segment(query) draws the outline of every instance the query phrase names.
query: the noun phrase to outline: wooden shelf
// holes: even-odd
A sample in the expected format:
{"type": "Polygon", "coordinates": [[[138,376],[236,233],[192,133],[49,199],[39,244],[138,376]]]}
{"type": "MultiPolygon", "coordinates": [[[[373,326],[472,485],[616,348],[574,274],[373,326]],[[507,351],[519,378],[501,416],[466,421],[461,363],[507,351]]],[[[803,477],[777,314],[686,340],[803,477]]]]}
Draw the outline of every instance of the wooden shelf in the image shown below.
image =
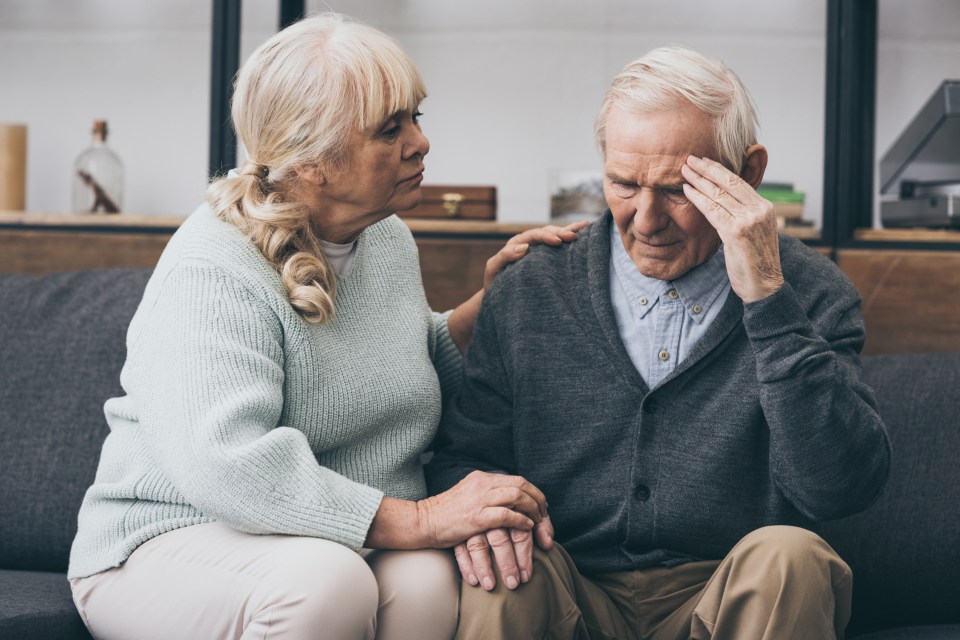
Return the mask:
{"type": "MultiPolygon", "coordinates": [[[[187,217],[185,216],[127,214],[75,214],[32,212],[0,211],[0,226],[6,227],[45,228],[69,228],[79,230],[176,230],[187,217]]],[[[447,220],[402,218],[414,234],[449,235],[474,235],[496,237],[511,236],[541,225],[516,223],[501,223],[493,221],[447,220]]]]}
{"type": "Polygon", "coordinates": [[[185,216],[124,214],[76,214],[29,212],[0,211],[0,226],[9,227],[50,227],[105,230],[114,229],[129,229],[146,230],[150,229],[173,230],[179,227],[186,218],[185,216]]]}
{"type": "MultiPolygon", "coordinates": [[[[74,214],[34,212],[0,211],[0,227],[49,227],[106,230],[152,230],[174,230],[182,224],[187,216],[128,214],[74,214]]],[[[461,236],[466,235],[494,237],[508,237],[542,225],[538,223],[504,223],[493,221],[451,220],[401,218],[415,235],[425,234],[442,236],[451,235],[461,236]]],[[[810,227],[788,227],[780,230],[784,234],[805,240],[818,240],[821,236],[820,230],[810,227]]]]}
{"type": "Polygon", "coordinates": [[[869,241],[910,242],[928,242],[932,243],[943,242],[960,243],[960,230],[949,230],[916,228],[917,229],[857,229],[854,233],[854,240],[869,241]]]}

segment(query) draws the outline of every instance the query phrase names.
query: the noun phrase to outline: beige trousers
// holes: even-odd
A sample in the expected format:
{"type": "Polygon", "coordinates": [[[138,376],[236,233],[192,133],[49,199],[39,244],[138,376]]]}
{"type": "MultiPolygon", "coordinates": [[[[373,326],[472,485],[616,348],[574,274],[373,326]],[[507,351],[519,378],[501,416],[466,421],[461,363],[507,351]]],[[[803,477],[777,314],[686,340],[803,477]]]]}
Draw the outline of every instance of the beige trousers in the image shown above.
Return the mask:
{"type": "Polygon", "coordinates": [[[445,551],[374,551],[364,557],[334,542],[306,537],[245,534],[218,522],[182,528],[159,536],[141,545],[121,567],[71,581],[75,603],[92,635],[99,640],[168,640],[271,639],[298,640],[337,639],[450,639],[455,631],[458,613],[458,573],[451,554],[445,551]]]}
{"type": "Polygon", "coordinates": [[[799,527],[773,526],[757,530],[744,537],[722,561],[694,562],[671,568],[655,568],[585,577],[579,573],[567,553],[558,545],[550,552],[535,551],[532,580],[511,592],[499,584],[491,593],[463,583],[458,640],[535,638],[564,639],[637,639],[824,640],[841,637],[849,619],[852,582],[851,570],[820,537],[799,527]]]}

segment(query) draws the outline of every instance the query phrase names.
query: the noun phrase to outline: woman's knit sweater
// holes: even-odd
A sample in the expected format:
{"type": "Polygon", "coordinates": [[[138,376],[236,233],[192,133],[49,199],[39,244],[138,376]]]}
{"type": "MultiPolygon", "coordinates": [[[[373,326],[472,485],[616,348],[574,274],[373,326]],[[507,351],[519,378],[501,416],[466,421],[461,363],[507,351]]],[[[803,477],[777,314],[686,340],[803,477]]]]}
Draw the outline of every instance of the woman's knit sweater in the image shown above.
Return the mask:
{"type": "Polygon", "coordinates": [[[87,576],[120,565],[141,543],[173,529],[216,520],[250,533],[276,533],[324,538],[360,549],[383,495],[414,500],[426,495],[419,455],[435,434],[441,410],[441,385],[445,393],[458,383],[461,358],[447,331],[446,316],[430,312],[422,287],[417,250],[408,228],[394,216],[363,230],[347,273],[338,276],[334,318],[321,326],[307,324],[290,306],[278,274],[246,236],[203,206],[175,233],[159,262],[127,333],[127,358],[120,377],[126,395],[106,401],[105,412],[111,431],[104,443],[96,479],[84,498],[68,570],[71,578],[87,576]]]}

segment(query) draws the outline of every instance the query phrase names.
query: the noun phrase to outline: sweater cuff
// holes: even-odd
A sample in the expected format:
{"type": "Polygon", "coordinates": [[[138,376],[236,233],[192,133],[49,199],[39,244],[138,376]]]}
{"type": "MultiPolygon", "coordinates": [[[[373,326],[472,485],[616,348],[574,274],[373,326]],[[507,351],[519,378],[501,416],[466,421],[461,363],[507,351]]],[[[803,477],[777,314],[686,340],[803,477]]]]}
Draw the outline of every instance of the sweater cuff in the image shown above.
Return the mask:
{"type": "Polygon", "coordinates": [[[362,548],[367,537],[371,526],[385,494],[380,490],[361,483],[353,483],[352,490],[343,495],[337,497],[343,508],[337,510],[332,519],[338,524],[331,530],[321,532],[321,537],[337,541],[354,550],[358,550],[362,548]]]}
{"type": "Polygon", "coordinates": [[[444,398],[451,396],[460,389],[463,363],[463,357],[450,335],[448,328],[448,318],[451,311],[443,313],[433,313],[435,326],[435,346],[433,356],[433,362],[439,378],[444,398]]]}
{"type": "Polygon", "coordinates": [[[802,331],[812,332],[812,326],[798,300],[795,292],[790,284],[785,282],[778,291],[765,298],[744,305],[743,323],[748,336],[753,341],[766,339],[793,332],[802,331]]]}
{"type": "Polygon", "coordinates": [[[816,332],[791,285],[785,282],[781,289],[766,298],[744,305],[743,324],[752,347],[756,359],[758,379],[763,383],[775,382],[791,378],[798,367],[810,358],[829,351],[829,345],[816,332]]]}

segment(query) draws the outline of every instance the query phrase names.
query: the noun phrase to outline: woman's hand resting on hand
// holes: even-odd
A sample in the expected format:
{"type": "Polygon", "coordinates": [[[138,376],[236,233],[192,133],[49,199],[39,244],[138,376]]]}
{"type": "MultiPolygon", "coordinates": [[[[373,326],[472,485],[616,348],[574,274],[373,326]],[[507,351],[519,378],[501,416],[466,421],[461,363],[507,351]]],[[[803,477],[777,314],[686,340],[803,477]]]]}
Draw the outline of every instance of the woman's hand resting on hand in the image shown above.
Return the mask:
{"type": "Polygon", "coordinates": [[[368,548],[389,549],[449,548],[487,530],[502,528],[528,531],[543,520],[547,512],[546,500],[541,491],[522,477],[474,471],[446,492],[415,502],[388,497],[384,497],[369,529],[364,546],[368,548]]]}
{"type": "Polygon", "coordinates": [[[418,530],[424,535],[428,546],[438,548],[452,547],[479,533],[492,529],[507,528],[529,531],[546,516],[547,506],[545,497],[541,491],[522,477],[473,471],[450,490],[417,502],[418,530]]]}

